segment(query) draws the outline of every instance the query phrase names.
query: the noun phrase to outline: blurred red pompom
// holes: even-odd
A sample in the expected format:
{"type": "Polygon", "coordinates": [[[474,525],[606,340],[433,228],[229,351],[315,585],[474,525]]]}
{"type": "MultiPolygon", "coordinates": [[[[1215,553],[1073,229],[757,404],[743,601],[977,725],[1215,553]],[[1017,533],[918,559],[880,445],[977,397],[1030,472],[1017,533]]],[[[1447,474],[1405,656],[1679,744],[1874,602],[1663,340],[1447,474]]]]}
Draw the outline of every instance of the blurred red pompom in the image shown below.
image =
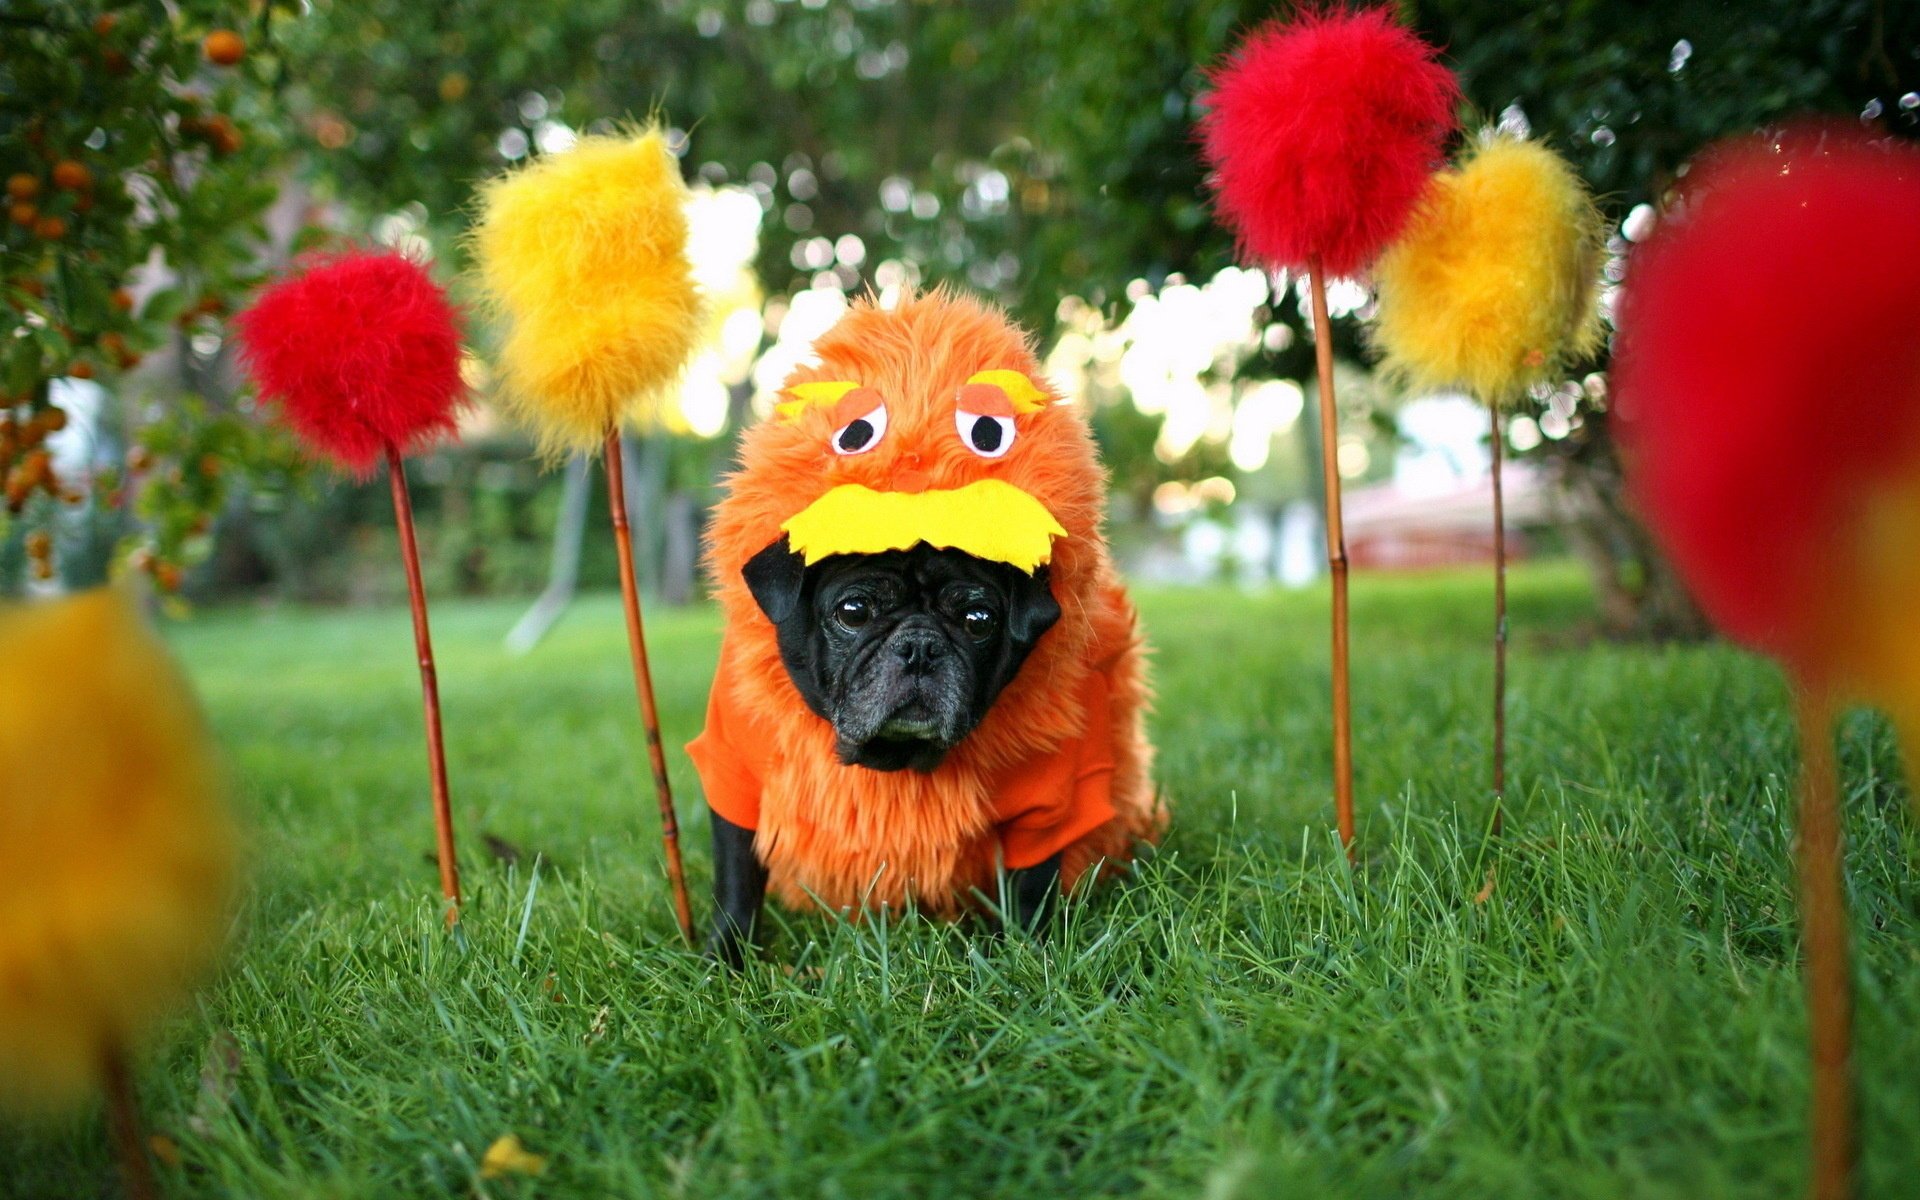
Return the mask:
{"type": "Polygon", "coordinates": [[[1803,674],[1823,672],[1846,637],[1848,590],[1861,582],[1861,528],[1874,504],[1920,471],[1920,151],[1852,129],[1809,126],[1766,137],[1738,139],[1709,150],[1686,174],[1684,193],[1627,261],[1611,387],[1635,499],[1710,618],[1734,638],[1783,657],[1803,674]]]}
{"type": "Polygon", "coordinates": [[[357,251],[310,258],[293,274],[263,291],[249,309],[236,316],[242,366],[265,398],[277,405],[289,426],[315,452],[359,474],[369,473],[389,443],[408,453],[453,432],[456,408],[466,393],[460,370],[460,322],[458,313],[421,266],[397,253],[357,251]]]}
{"type": "Polygon", "coordinates": [[[1264,25],[1252,32],[1211,76],[1213,88],[1200,128],[1206,162],[1213,168],[1218,210],[1246,253],[1269,269],[1308,269],[1316,262],[1330,276],[1349,276],[1365,268],[1403,227],[1432,172],[1443,163],[1443,142],[1455,127],[1459,89],[1453,73],[1437,62],[1436,51],[1382,8],[1331,8],[1264,25]]]}

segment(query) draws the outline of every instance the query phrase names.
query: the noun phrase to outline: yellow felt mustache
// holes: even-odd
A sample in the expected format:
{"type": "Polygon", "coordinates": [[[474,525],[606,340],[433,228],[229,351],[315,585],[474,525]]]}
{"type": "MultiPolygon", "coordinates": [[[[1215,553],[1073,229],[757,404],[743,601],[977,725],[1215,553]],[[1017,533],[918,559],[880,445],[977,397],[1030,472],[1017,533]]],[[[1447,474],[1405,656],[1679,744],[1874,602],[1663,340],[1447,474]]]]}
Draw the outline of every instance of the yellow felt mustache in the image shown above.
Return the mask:
{"type": "Polygon", "coordinates": [[[959,550],[981,559],[1003,563],[1030,574],[1050,560],[1052,540],[1069,535],[1042,503],[1021,489],[1000,480],[987,479],[956,489],[910,492],[877,491],[855,484],[836,486],[782,525],[792,551],[802,554],[807,565],[837,554],[869,554],[908,549],[923,542],[936,548],[959,550]]]}

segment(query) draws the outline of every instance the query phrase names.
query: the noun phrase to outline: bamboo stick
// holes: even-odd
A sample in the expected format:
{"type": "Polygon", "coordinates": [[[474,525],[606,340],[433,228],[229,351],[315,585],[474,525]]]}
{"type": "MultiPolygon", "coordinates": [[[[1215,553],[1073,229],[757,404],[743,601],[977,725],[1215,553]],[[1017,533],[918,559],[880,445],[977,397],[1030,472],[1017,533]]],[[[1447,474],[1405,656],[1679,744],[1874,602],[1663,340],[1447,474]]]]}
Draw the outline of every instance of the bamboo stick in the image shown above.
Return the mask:
{"type": "Polygon", "coordinates": [[[621,587],[635,686],[639,701],[656,797],[659,805],[666,864],[678,924],[689,945],[693,944],[694,932],[679,843],[679,835],[646,650],[626,502],[619,433],[617,427],[607,434],[603,456],[610,510],[619,563],[621,587]]]}
{"type": "Polygon", "coordinates": [[[102,1082],[104,1089],[109,1137],[117,1160],[124,1187],[129,1200],[156,1200],[157,1186],[144,1142],[143,1126],[132,1082],[130,1065],[124,1047],[116,1042],[108,1047],[102,1056],[102,1082]]]}
{"type": "Polygon", "coordinates": [[[449,926],[456,924],[462,899],[447,778],[439,694],[412,508],[402,459],[397,447],[389,442],[386,451],[393,504],[407,579],[417,658],[420,673],[436,835],[436,849],[442,892],[448,903],[446,919],[449,926]]]}
{"type": "Polygon", "coordinates": [[[1341,508],[1341,488],[1338,466],[1338,422],[1333,385],[1331,331],[1323,274],[1316,260],[1308,274],[1314,330],[1325,503],[1325,524],[1332,592],[1332,705],[1335,812],[1341,841],[1351,861],[1355,860],[1349,677],[1348,569],[1341,508]]]}
{"type": "Polygon", "coordinates": [[[1493,812],[1491,831],[1495,838],[1501,836],[1504,820],[1504,797],[1506,777],[1506,682],[1508,637],[1506,539],[1503,483],[1504,435],[1499,408],[1489,405],[1491,417],[1493,528],[1495,568],[1495,597],[1492,775],[1493,812]]]}
{"type": "Polygon", "coordinates": [[[1853,1001],[1843,873],[1843,835],[1831,723],[1834,710],[1826,696],[1800,687],[1796,704],[1802,755],[1799,833],[1797,850],[1812,1077],[1810,1196],[1815,1200],[1848,1200],[1854,1193],[1857,1148],[1855,1080],[1851,1056],[1853,1001]]]}

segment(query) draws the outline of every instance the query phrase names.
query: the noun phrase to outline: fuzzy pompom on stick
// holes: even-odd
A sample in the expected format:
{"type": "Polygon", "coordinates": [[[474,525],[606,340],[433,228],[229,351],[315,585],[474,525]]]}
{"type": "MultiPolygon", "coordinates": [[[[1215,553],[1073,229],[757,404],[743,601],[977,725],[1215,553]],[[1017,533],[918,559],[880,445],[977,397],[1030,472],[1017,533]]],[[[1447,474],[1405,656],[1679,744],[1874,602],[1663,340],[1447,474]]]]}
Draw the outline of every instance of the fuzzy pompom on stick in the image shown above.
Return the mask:
{"type": "MultiPolygon", "coordinates": [[[[1842,835],[1830,722],[1849,693],[1863,693],[1900,713],[1920,695],[1920,655],[1913,649],[1912,618],[1920,597],[1920,342],[1913,330],[1920,294],[1920,151],[1847,128],[1806,127],[1722,145],[1693,165],[1681,196],[1628,261],[1611,387],[1637,502],[1710,617],[1728,634],[1782,658],[1795,678],[1803,752],[1798,855],[1813,1075],[1813,1196],[1827,1200],[1851,1195],[1857,1155],[1851,1053],[1852,1001],[1842,865],[1842,835]],[[1782,299],[1798,297],[1790,335],[1780,333],[1782,299]]],[[[1906,745],[1910,775],[1920,747],[1906,745]]]]}
{"type": "Polygon", "coordinates": [[[311,260],[295,274],[268,287],[238,319],[241,362],[261,392],[312,451],[364,476],[380,456],[385,458],[407,580],[421,680],[440,878],[451,924],[461,901],[434,660],[411,504],[401,457],[452,433],[466,392],[460,369],[460,316],[422,266],[394,252],[350,252],[311,260]]]}
{"type": "Polygon", "coordinates": [[[1374,335],[1386,372],[1414,390],[1463,389],[1492,407],[1510,405],[1531,385],[1556,377],[1565,360],[1593,352],[1601,338],[1596,299],[1605,226],[1582,180],[1563,159],[1538,142],[1494,134],[1477,141],[1457,168],[1436,173],[1403,233],[1382,255],[1375,270],[1379,301],[1374,335]]]}
{"type": "Polygon", "coordinates": [[[680,378],[703,333],[703,307],[687,255],[686,189],[663,132],[651,127],[631,137],[590,137],[485,186],[473,245],[483,292],[506,328],[499,356],[507,405],[535,431],[542,452],[551,455],[599,447],[603,455],[632,665],[662,827],[666,867],[681,933],[691,942],[693,930],[633,564],[620,441],[621,422],[644,415],[680,378]]]}
{"type": "Polygon", "coordinates": [[[220,794],[219,775],[202,721],[184,681],[127,596],[104,588],[69,600],[0,609],[0,1111],[60,1113],[105,1090],[114,1140],[131,1195],[154,1194],[130,1084],[129,1059],[158,1020],[177,1007],[212,966],[221,948],[236,878],[237,839],[220,794]]]}
{"type": "Polygon", "coordinates": [[[1337,422],[1325,277],[1361,272],[1404,226],[1455,125],[1459,87],[1434,50],[1382,8],[1325,8],[1259,27],[1214,71],[1200,132],[1221,219],[1236,234],[1244,255],[1276,273],[1291,269],[1308,274],[1315,340],[1327,548],[1332,586],[1332,686],[1334,789],[1338,828],[1350,858],[1355,856],[1348,673],[1347,567],[1337,466],[1337,422]]]}
{"type": "Polygon", "coordinates": [[[270,288],[236,318],[242,366],[308,450],[364,478],[392,445],[409,454],[453,433],[464,388],[459,369],[460,325],[443,292],[418,265],[395,253],[350,252],[305,260],[296,274],[270,288]]]}
{"type": "Polygon", "coordinates": [[[686,192],[677,161],[658,128],[629,137],[585,137],[566,152],[548,155],[485,186],[473,246],[484,291],[506,328],[499,354],[506,401],[514,415],[536,430],[543,453],[597,449],[609,431],[662,397],[680,377],[702,334],[702,309],[687,256],[686,192]]]}
{"type": "Polygon", "coordinates": [[[1270,268],[1347,276],[1364,269],[1405,225],[1433,170],[1443,161],[1443,142],[1456,126],[1457,81],[1436,59],[1436,51],[1382,8],[1327,9],[1258,27],[1211,76],[1212,90],[1200,128],[1207,162],[1214,169],[1218,208],[1248,257],[1270,268]]]}
{"type": "Polygon", "coordinates": [[[1634,461],[1633,488],[1695,596],[1723,631],[1785,660],[1803,677],[1830,673],[1850,628],[1832,618],[1853,600],[1860,583],[1845,534],[1871,499],[1895,493],[1920,467],[1920,339],[1914,336],[1920,281],[1920,150],[1842,130],[1800,127],[1775,137],[1724,144],[1695,164],[1679,201],[1629,259],[1611,382],[1616,414],[1634,461]],[[1778,325],[1785,297],[1799,297],[1790,337],[1778,325]]]}
{"type": "Polygon", "coordinates": [[[1492,766],[1495,834],[1502,828],[1505,781],[1505,692],[1507,640],[1502,407],[1514,403],[1528,386],[1556,377],[1566,361],[1593,352],[1601,339],[1596,293],[1605,226],[1582,180],[1565,161],[1538,142],[1493,134],[1478,141],[1458,168],[1435,174],[1410,223],[1377,264],[1378,307],[1374,335],[1386,374],[1419,391],[1461,387],[1489,406],[1492,438],[1495,570],[1494,703],[1492,766]]]}

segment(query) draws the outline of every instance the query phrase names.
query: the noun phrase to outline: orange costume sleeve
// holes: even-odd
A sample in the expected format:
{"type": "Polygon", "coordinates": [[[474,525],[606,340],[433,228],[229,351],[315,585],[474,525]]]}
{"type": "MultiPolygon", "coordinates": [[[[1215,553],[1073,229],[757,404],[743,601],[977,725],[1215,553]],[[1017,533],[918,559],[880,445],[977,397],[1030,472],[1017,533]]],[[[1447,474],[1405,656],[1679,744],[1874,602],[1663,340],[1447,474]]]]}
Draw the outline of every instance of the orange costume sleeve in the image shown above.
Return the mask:
{"type": "Polygon", "coordinates": [[[731,699],[734,675],[733,660],[723,640],[720,662],[709,695],[705,730],[686,747],[700,777],[709,806],[734,825],[751,830],[758,829],[761,793],[771,753],[770,739],[758,735],[731,699]]]}
{"type": "MultiPolygon", "coordinates": [[[[1110,792],[1115,768],[1109,677],[1105,670],[1090,671],[1082,690],[1086,730],[1049,753],[1016,763],[993,781],[993,813],[1007,869],[1035,866],[1115,816],[1110,792]]],[[[771,765],[772,741],[733,701],[734,662],[724,646],[709,697],[705,730],[686,747],[700,777],[709,806],[732,824],[748,829],[758,829],[762,788],[771,765]]]]}
{"type": "Polygon", "coordinates": [[[1083,732],[1045,756],[1019,763],[995,782],[994,817],[1001,836],[1003,863],[1010,870],[1038,865],[1115,816],[1111,795],[1115,766],[1111,712],[1111,686],[1106,670],[1090,671],[1081,691],[1085,715],[1083,732]]]}

